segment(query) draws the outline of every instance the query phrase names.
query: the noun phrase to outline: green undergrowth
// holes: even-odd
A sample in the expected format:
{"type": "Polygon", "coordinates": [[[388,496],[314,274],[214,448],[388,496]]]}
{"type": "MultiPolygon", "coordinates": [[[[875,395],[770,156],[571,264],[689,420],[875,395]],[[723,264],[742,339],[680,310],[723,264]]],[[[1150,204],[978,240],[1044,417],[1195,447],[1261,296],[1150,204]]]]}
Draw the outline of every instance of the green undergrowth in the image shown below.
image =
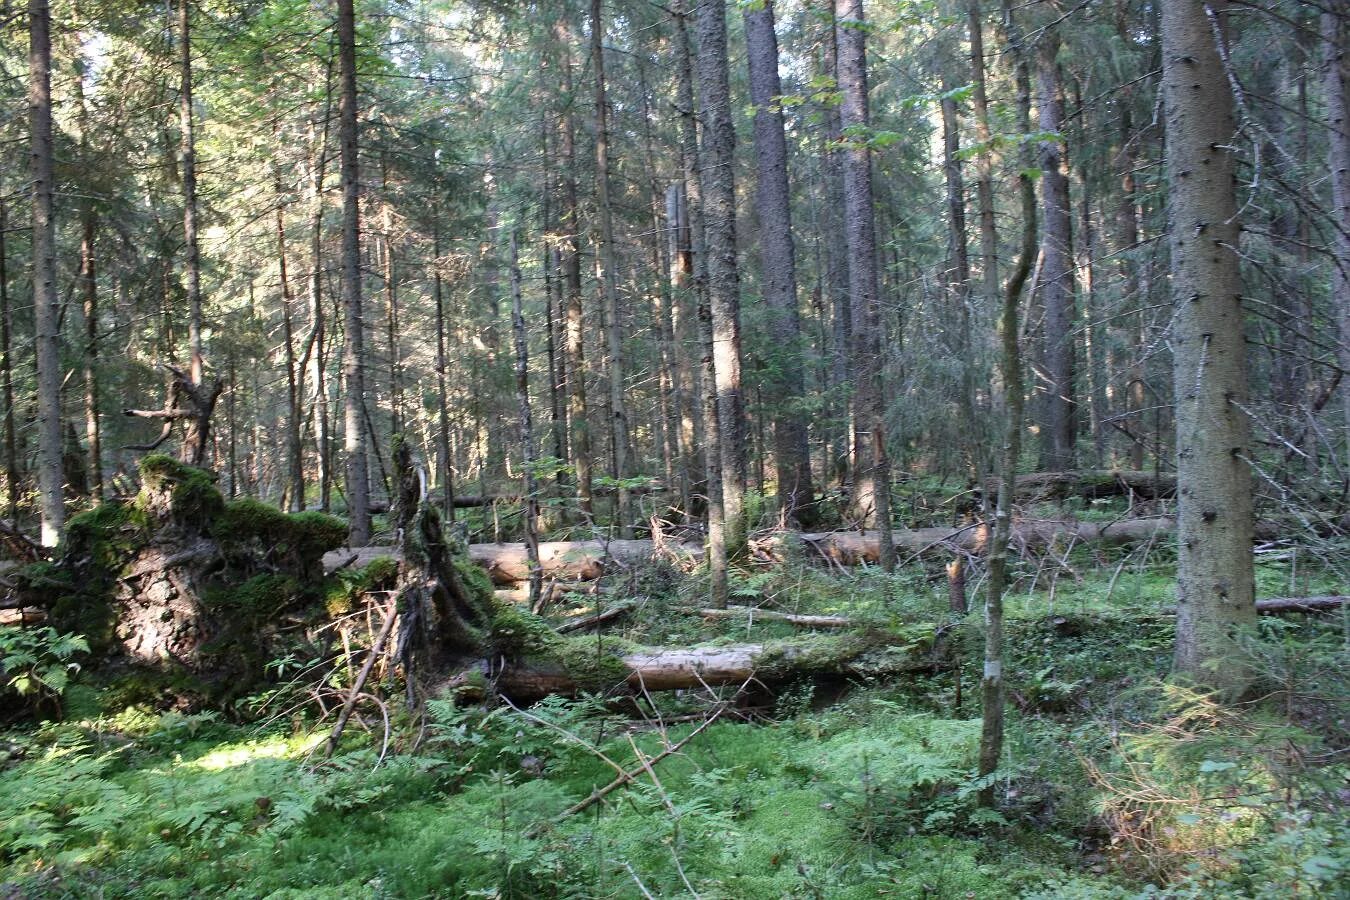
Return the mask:
{"type": "MultiPolygon", "coordinates": [[[[918,564],[899,577],[864,571],[845,577],[800,565],[736,575],[734,602],[787,612],[848,615],[860,623],[852,632],[810,634],[783,622],[702,621],[706,585],[659,568],[632,573],[621,596],[633,609],[606,634],[557,635],[544,620],[498,604],[490,628],[497,655],[561,667],[588,688],[608,688],[620,675],[616,656],[639,647],[756,641],[801,652],[835,653],[853,642],[921,642],[943,634],[953,664],[932,674],[852,679],[850,686],[791,681],[723,713],[677,753],[642,767],[699,727],[711,708],[701,691],[624,701],[550,698],[527,710],[429,700],[424,730],[399,709],[397,686],[382,686],[394,719],[391,755],[355,721],[331,762],[315,753],[327,731],[302,710],[260,728],[213,713],[156,712],[126,693],[76,680],[66,696],[66,721],[0,734],[0,897],[219,897],[784,898],[1169,898],[1335,896],[1350,871],[1342,802],[1347,719],[1343,629],[1337,617],[1266,619],[1237,642],[1243,660],[1257,675],[1251,701],[1228,708],[1165,681],[1173,638],[1164,556],[1123,551],[1098,558],[1072,554],[1059,575],[1053,609],[1044,567],[1020,563],[1008,623],[1008,724],[1004,761],[991,781],[976,778],[981,646],[978,616],[951,614],[940,567],[918,564]],[[563,813],[615,779],[615,765],[637,775],[631,783],[572,816],[563,813]],[[992,782],[998,803],[981,810],[975,796],[992,782]]],[[[342,575],[329,606],[388,582],[394,571],[380,562],[342,575]]],[[[1289,559],[1263,562],[1265,587],[1290,581],[1289,559]]],[[[587,598],[551,617],[594,613],[596,600],[587,598]]],[[[1335,575],[1310,569],[1291,574],[1312,586],[1335,575]]]]}

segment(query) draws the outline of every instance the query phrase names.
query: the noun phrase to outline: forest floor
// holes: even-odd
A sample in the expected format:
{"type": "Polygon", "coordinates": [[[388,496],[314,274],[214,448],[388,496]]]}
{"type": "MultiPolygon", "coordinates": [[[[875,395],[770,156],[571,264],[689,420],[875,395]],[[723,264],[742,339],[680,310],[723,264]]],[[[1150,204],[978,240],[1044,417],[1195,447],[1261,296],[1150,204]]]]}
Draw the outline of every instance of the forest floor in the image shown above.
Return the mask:
{"type": "MultiPolygon", "coordinates": [[[[868,683],[804,682],[733,704],[734,689],[659,694],[632,702],[552,699],[523,711],[430,701],[423,728],[394,708],[393,745],[381,761],[379,721],[351,727],[337,756],[321,759],[326,731],[301,707],[263,724],[216,712],[160,712],[127,702],[116,683],[79,680],[68,689],[64,720],[0,732],[0,897],[362,897],[1041,898],[1342,896],[1350,869],[1345,753],[1349,745],[1345,613],[1265,619],[1241,646],[1260,678],[1255,700],[1229,708],[1169,685],[1173,564],[1166,547],[1077,550],[1057,562],[1027,560],[1008,608],[1009,723],[996,810],[978,807],[979,615],[952,616],[940,564],[917,564],[895,577],[790,564],[738,577],[735,601],[794,613],[847,615],[899,633],[946,631],[956,663],[932,674],[868,683]],[[621,769],[638,776],[600,802],[564,815],[621,769]],[[697,730],[680,751],[645,765],[697,730]]],[[[634,572],[619,591],[636,605],[613,633],[650,646],[774,639],[802,633],[784,621],[706,621],[694,614],[701,585],[666,567],[634,572]]],[[[1259,597],[1345,592],[1316,566],[1273,551],[1258,556],[1259,597]]]]}

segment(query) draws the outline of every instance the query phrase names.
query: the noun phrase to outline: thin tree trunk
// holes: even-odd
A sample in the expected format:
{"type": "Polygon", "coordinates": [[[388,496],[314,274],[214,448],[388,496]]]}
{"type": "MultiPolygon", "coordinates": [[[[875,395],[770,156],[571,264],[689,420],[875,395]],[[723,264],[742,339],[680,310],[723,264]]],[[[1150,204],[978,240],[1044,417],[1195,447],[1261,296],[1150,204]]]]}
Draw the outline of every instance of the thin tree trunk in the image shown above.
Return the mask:
{"type": "Polygon", "coordinates": [[[591,52],[594,75],[596,137],[595,151],[596,163],[595,179],[599,232],[596,250],[597,274],[603,294],[608,363],[610,429],[614,464],[614,476],[618,482],[616,517],[620,539],[630,539],[633,535],[634,514],[628,480],[632,475],[629,427],[625,396],[625,377],[621,313],[619,307],[612,213],[609,189],[609,132],[603,44],[602,0],[591,0],[591,52]]]}
{"type": "Polygon", "coordinates": [[[441,229],[440,207],[439,202],[433,202],[433,294],[436,313],[436,359],[438,427],[436,441],[438,461],[438,479],[442,492],[444,521],[453,525],[455,518],[453,464],[450,447],[449,398],[447,388],[446,318],[443,291],[441,229]]]}
{"type": "MultiPolygon", "coordinates": [[[[82,289],[84,327],[85,331],[82,362],[84,389],[84,409],[88,464],[88,481],[91,500],[96,505],[101,502],[104,490],[99,412],[98,361],[98,296],[95,242],[98,225],[98,216],[91,197],[81,202],[80,280],[82,289]]],[[[81,53],[77,58],[74,85],[76,96],[80,154],[82,165],[93,165],[89,143],[90,128],[85,88],[88,62],[81,53]]]]}
{"type": "Polygon", "coordinates": [[[276,205],[275,220],[281,299],[282,333],[287,385],[286,448],[287,452],[287,482],[286,493],[289,511],[303,511],[305,504],[305,486],[303,460],[301,399],[300,394],[300,377],[294,340],[293,298],[290,286],[284,215],[284,187],[279,167],[275,172],[276,205]]]}
{"type": "Polygon", "coordinates": [[[4,189],[0,186],[0,396],[4,403],[4,462],[9,520],[17,526],[19,519],[20,476],[18,447],[14,405],[12,341],[13,324],[8,289],[8,251],[6,238],[8,226],[7,208],[3,197],[4,189]]]}
{"type": "MultiPolygon", "coordinates": [[[[312,122],[310,127],[312,151],[310,179],[310,242],[309,311],[311,335],[308,364],[313,406],[313,416],[318,472],[320,510],[327,512],[331,508],[332,462],[331,440],[326,371],[326,334],[322,287],[323,273],[323,184],[327,138],[327,115],[324,127],[317,135],[312,122]]],[[[331,106],[331,78],[325,81],[326,109],[331,106]]]]}
{"type": "Polygon", "coordinates": [[[32,217],[32,276],[35,329],[38,406],[38,467],[41,519],[41,543],[52,548],[58,543],[65,521],[63,482],[61,418],[60,305],[56,284],[51,78],[50,13],[47,0],[29,0],[29,75],[28,94],[30,110],[32,217]]]}
{"type": "Polygon", "coordinates": [[[1330,135],[1328,146],[1328,167],[1331,173],[1333,206],[1332,221],[1335,232],[1332,283],[1333,308],[1338,310],[1339,348],[1339,363],[1343,373],[1340,386],[1342,405],[1345,453],[1350,457],[1350,374],[1350,330],[1350,53],[1346,49],[1350,36],[1350,4],[1342,0],[1332,0],[1331,8],[1321,14],[1321,27],[1324,47],[1323,83],[1330,135]]]}
{"type": "Polygon", "coordinates": [[[948,287],[949,293],[957,309],[958,332],[956,354],[961,366],[958,403],[962,419],[960,430],[966,442],[968,476],[978,479],[980,462],[979,431],[975,408],[974,363],[972,355],[971,302],[971,271],[967,244],[964,179],[960,164],[960,126],[955,98],[950,95],[955,86],[944,71],[941,107],[943,135],[943,159],[947,198],[951,270],[948,287]]]}
{"type": "Polygon", "coordinates": [[[584,321],[581,267],[581,223],[578,210],[577,167],[575,144],[575,126],[572,99],[574,86],[570,29],[564,20],[555,27],[556,39],[561,46],[564,96],[569,98],[563,116],[561,159],[564,172],[560,224],[564,236],[562,260],[566,295],[566,328],[565,355],[568,389],[568,416],[570,432],[570,460],[576,473],[578,500],[582,513],[588,524],[593,522],[593,465],[585,386],[584,321]]]}
{"type": "Polygon", "coordinates": [[[739,558],[746,550],[745,496],[747,475],[744,399],[742,393],[739,282],[736,249],[736,205],[734,175],[734,136],[728,70],[726,10],[721,2],[701,3],[696,14],[699,49],[697,62],[701,95],[703,138],[701,163],[711,338],[719,436],[722,508],[728,558],[739,558]]]}
{"type": "Polygon", "coordinates": [[[538,503],[535,468],[536,460],[528,382],[528,345],[523,308],[522,283],[516,234],[512,232],[510,239],[510,273],[512,297],[512,317],[515,357],[515,384],[519,413],[519,433],[523,458],[524,489],[523,506],[525,539],[530,567],[529,586],[529,604],[531,609],[536,609],[539,603],[542,583],[542,571],[539,564],[538,503]]]}
{"type": "Polygon", "coordinates": [[[338,50],[341,86],[339,103],[341,159],[341,177],[343,192],[342,263],[342,290],[345,336],[342,362],[344,386],[344,433],[348,512],[351,527],[350,544],[361,547],[369,542],[371,532],[370,491],[366,437],[362,299],[361,294],[359,202],[357,91],[354,12],[352,0],[338,0],[338,50]]]}
{"type": "Polygon", "coordinates": [[[1248,421],[1241,408],[1248,396],[1241,279],[1237,252],[1240,229],[1234,187],[1235,165],[1231,149],[1236,128],[1231,96],[1216,43],[1222,22],[1206,0],[1177,0],[1162,6],[1163,84],[1174,315],[1172,327],[1178,484],[1178,614],[1174,672],[1209,687],[1235,692],[1245,686],[1250,675],[1233,650],[1232,627],[1255,621],[1252,492],[1248,453],[1248,421]]]}
{"type": "MultiPolygon", "coordinates": [[[[832,441],[832,464],[838,468],[840,482],[852,470],[853,430],[850,396],[854,386],[851,379],[850,354],[852,345],[847,238],[841,211],[844,206],[842,128],[839,104],[830,100],[824,104],[824,156],[822,226],[825,232],[825,254],[827,270],[824,283],[829,295],[831,315],[831,383],[842,410],[832,441]]],[[[833,88],[837,89],[837,37],[835,0],[827,0],[826,30],[823,43],[821,73],[833,88]]]]}
{"type": "MultiPolygon", "coordinates": [[[[1062,137],[1039,141],[1039,163],[1044,223],[1042,238],[1039,296],[1044,308],[1042,348],[1047,390],[1039,406],[1043,418],[1041,467],[1050,470],[1072,469],[1076,466],[1075,311],[1071,208],[1062,137]]],[[[1053,33],[1045,37],[1037,55],[1039,131],[1058,136],[1065,120],[1062,80],[1056,57],[1059,45],[1058,36],[1053,33]]]]}
{"type": "MultiPolygon", "coordinates": [[[[856,374],[855,415],[855,469],[852,503],[863,525],[879,528],[882,541],[882,568],[889,573],[895,566],[895,552],[890,540],[890,490],[882,384],[882,351],[876,235],[873,205],[871,154],[865,139],[852,138],[844,156],[845,223],[847,235],[854,366],[856,374]]],[[[838,7],[840,18],[837,29],[839,89],[842,95],[841,120],[845,133],[869,127],[865,49],[865,21],[862,0],[844,0],[838,7]]]]}
{"type": "Polygon", "coordinates": [[[772,0],[759,5],[743,7],[751,97],[754,108],[754,144],[757,162],[756,204],[759,226],[763,297],[768,308],[770,337],[776,353],[768,386],[777,408],[774,417],[774,454],[779,510],[785,521],[808,524],[814,520],[814,492],[808,447],[808,432],[803,405],[805,390],[794,247],[791,227],[789,178],[783,116],[779,100],[783,93],[778,67],[778,49],[772,0]]]}
{"type": "MultiPolygon", "coordinates": [[[[981,683],[982,721],[978,771],[981,778],[991,779],[979,792],[981,805],[992,806],[994,798],[993,778],[1002,756],[1004,722],[1003,675],[1004,651],[1003,601],[1007,583],[1007,554],[1013,527],[1012,519],[1017,463],[1020,454],[1024,398],[1019,333],[1019,303],[1036,255],[1037,230],[1035,189],[1031,175],[1033,160],[1028,146],[1023,142],[1020,157],[1019,189],[1023,230],[1019,257],[1005,287],[999,326],[1001,342],[1000,365],[1006,400],[1003,444],[999,458],[1000,486],[988,564],[989,575],[983,614],[985,630],[984,664],[981,683]]],[[[1004,25],[1014,62],[1018,123],[1022,134],[1030,134],[1030,74],[1020,30],[1014,19],[1010,0],[1003,0],[1004,25]]]]}
{"type": "Polygon", "coordinates": [[[387,166],[386,162],[386,173],[382,180],[382,188],[386,194],[383,200],[383,234],[381,243],[384,251],[383,275],[386,311],[386,342],[388,354],[388,374],[390,389],[389,394],[391,433],[402,433],[405,425],[402,413],[402,397],[400,380],[401,358],[399,343],[399,310],[394,253],[392,207],[388,199],[387,166]]]}

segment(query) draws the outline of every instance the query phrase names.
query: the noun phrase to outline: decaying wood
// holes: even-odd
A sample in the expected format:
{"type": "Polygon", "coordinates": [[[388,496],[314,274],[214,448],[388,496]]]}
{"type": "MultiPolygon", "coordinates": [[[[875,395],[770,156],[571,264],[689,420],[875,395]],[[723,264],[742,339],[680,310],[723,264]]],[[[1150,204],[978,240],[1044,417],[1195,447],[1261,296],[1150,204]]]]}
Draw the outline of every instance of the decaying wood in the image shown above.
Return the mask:
{"type": "Polygon", "coordinates": [[[1326,611],[1340,608],[1350,602],[1350,597],[1339,595],[1327,595],[1296,598],[1275,598],[1255,601],[1258,614],[1271,615],[1326,611]]]}
{"type": "Polygon", "coordinates": [[[845,616],[793,614],[745,606],[732,606],[724,609],[705,608],[694,611],[706,620],[721,619],[745,619],[749,625],[756,621],[780,621],[806,628],[836,629],[853,627],[857,624],[855,620],[845,616]]]}
{"type": "Polygon", "coordinates": [[[568,633],[591,629],[607,623],[624,616],[633,611],[637,604],[632,601],[617,604],[592,615],[571,620],[558,626],[555,630],[560,633],[568,633]]]}
{"type": "MultiPolygon", "coordinates": [[[[1019,498],[1063,499],[1072,495],[1092,499],[1132,494],[1148,499],[1173,497],[1176,490],[1175,474],[1125,470],[1079,470],[1071,471],[1021,474],[1016,477],[1016,493],[1019,498]]],[[[997,477],[991,477],[984,482],[984,489],[991,496],[996,495],[1000,481],[997,477]]]]}
{"type": "Polygon", "coordinates": [[[0,549],[17,561],[25,564],[34,562],[42,558],[45,554],[40,544],[21,532],[13,522],[7,521],[0,521],[0,549]]]}
{"type": "MultiPolygon", "coordinates": [[[[871,677],[929,671],[941,662],[944,646],[939,640],[932,649],[917,649],[908,645],[888,645],[886,641],[823,636],[794,643],[750,643],[737,645],[684,648],[652,648],[617,657],[626,671],[612,686],[638,691],[695,689],[747,683],[750,679],[767,685],[801,677],[871,677]]],[[[574,694],[579,688],[576,679],[563,670],[512,664],[493,675],[498,691],[519,701],[530,701],[554,694],[574,694]]]]}
{"type": "MultiPolygon", "coordinates": [[[[1024,549],[1035,549],[1060,544],[1094,542],[1110,546],[1143,542],[1172,532],[1175,520],[1165,517],[1148,517],[1103,524],[1057,520],[1024,519],[1013,525],[1012,545],[1024,549]]],[[[647,540],[545,542],[540,544],[540,558],[544,576],[585,581],[650,560],[654,552],[654,542],[647,540]]],[[[842,531],[817,533],[776,532],[750,541],[756,557],[765,561],[782,560],[785,542],[799,540],[820,556],[846,566],[879,561],[879,534],[875,531],[842,531]]],[[[979,525],[955,529],[942,527],[894,530],[894,546],[907,553],[949,552],[958,549],[978,554],[984,552],[988,538],[987,526],[979,525]]],[[[529,564],[523,543],[488,543],[469,545],[469,558],[487,571],[495,585],[512,586],[529,579],[529,564]]],[[[359,566],[379,557],[398,557],[393,548],[366,548],[355,551],[333,552],[324,559],[330,570],[357,552],[359,566]]],[[[661,546],[666,557],[694,565],[703,560],[703,548],[695,543],[666,541],[661,546]]]]}
{"type": "Polygon", "coordinates": [[[330,758],[337,747],[348,720],[362,692],[376,661],[381,657],[398,615],[397,607],[398,596],[390,599],[386,607],[384,623],[345,701],[327,741],[325,758],[330,758]]]}

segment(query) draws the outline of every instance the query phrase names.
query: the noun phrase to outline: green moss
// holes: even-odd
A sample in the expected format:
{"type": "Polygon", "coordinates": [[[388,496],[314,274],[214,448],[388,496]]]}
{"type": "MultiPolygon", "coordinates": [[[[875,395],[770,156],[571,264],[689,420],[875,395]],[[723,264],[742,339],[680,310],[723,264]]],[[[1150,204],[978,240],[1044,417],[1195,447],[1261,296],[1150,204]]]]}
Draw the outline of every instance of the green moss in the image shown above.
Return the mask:
{"type": "Polygon", "coordinates": [[[218,614],[237,615],[252,619],[269,616],[296,600],[302,594],[302,587],[293,577],[264,572],[238,585],[210,588],[203,593],[203,600],[207,607],[218,614]]]}
{"type": "Polygon", "coordinates": [[[484,569],[471,561],[464,553],[452,552],[451,557],[453,566],[466,590],[482,609],[491,610],[495,602],[495,589],[488,575],[484,569]]]}
{"type": "Polygon", "coordinates": [[[296,542],[298,551],[303,555],[314,554],[321,554],[341,546],[345,543],[349,530],[349,524],[341,518],[317,511],[306,511],[288,515],[287,520],[296,542]]]}
{"type": "Polygon", "coordinates": [[[214,473],[185,464],[165,454],[151,454],[141,460],[140,471],[143,488],[138,503],[144,508],[148,499],[147,494],[169,491],[173,515],[181,519],[208,522],[222,513],[224,501],[216,486],[214,473]]]}
{"type": "Polygon", "coordinates": [[[579,690],[589,692],[606,690],[623,681],[630,670],[622,659],[623,655],[639,651],[640,646],[616,637],[572,636],[560,635],[543,619],[515,606],[503,603],[495,603],[490,640],[494,652],[520,661],[532,669],[563,672],[576,683],[579,690]]]}
{"type": "Polygon", "coordinates": [[[398,573],[398,561],[391,557],[377,557],[362,568],[343,572],[327,580],[324,592],[324,605],[329,615],[334,618],[351,613],[356,607],[356,600],[362,593],[392,585],[398,573]]]}
{"type": "Polygon", "coordinates": [[[244,498],[227,502],[222,514],[217,521],[215,531],[220,538],[231,540],[244,540],[254,537],[272,537],[284,532],[287,522],[287,515],[276,507],[251,498],[244,498]]]}

